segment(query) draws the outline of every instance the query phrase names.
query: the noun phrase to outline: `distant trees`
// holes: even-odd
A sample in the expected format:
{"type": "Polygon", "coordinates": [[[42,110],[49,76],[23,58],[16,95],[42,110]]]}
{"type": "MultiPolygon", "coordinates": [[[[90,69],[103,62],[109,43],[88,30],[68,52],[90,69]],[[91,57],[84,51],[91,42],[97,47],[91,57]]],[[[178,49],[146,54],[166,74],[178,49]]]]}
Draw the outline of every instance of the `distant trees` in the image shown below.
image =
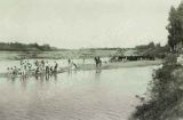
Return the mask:
{"type": "Polygon", "coordinates": [[[181,3],[178,7],[178,8],[171,7],[169,15],[169,23],[167,27],[168,33],[169,31],[168,40],[168,45],[171,47],[172,51],[176,51],[177,49],[177,45],[181,43],[182,45],[183,39],[183,3],[181,3]]]}
{"type": "Polygon", "coordinates": [[[54,49],[47,44],[43,45],[36,44],[38,43],[24,44],[16,42],[12,43],[8,43],[0,42],[0,50],[16,51],[29,51],[30,49],[30,51],[34,50],[35,52],[35,50],[40,51],[52,50],[54,49]]]}
{"type": "Polygon", "coordinates": [[[157,58],[161,58],[161,59],[165,58],[165,55],[166,57],[169,51],[169,46],[168,45],[164,46],[161,46],[160,43],[155,44],[154,42],[150,42],[149,44],[145,45],[140,45],[135,47],[138,51],[139,54],[147,56],[152,56],[157,58]]]}
{"type": "Polygon", "coordinates": [[[160,47],[160,46],[159,42],[158,44],[153,43],[155,42],[151,42],[146,45],[140,45],[135,47],[138,49],[147,49],[151,48],[160,47]]]}

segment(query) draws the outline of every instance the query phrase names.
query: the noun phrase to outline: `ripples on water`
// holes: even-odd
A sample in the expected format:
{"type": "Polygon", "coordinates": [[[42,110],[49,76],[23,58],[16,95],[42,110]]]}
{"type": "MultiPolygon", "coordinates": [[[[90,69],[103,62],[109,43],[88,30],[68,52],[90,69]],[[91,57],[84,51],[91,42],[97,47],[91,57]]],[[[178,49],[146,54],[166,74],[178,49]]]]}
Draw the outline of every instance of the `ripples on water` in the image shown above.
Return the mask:
{"type": "Polygon", "coordinates": [[[154,67],[150,67],[132,68],[128,68],[112,70],[105,70],[100,73],[96,73],[96,71],[82,71],[67,73],[60,74],[56,76],[51,76],[48,81],[44,77],[36,79],[34,77],[26,79],[17,78],[13,79],[4,78],[0,78],[0,120],[127,120],[130,115],[134,110],[139,101],[135,97],[136,94],[141,95],[146,91],[147,84],[151,78],[152,71],[154,67]]]}

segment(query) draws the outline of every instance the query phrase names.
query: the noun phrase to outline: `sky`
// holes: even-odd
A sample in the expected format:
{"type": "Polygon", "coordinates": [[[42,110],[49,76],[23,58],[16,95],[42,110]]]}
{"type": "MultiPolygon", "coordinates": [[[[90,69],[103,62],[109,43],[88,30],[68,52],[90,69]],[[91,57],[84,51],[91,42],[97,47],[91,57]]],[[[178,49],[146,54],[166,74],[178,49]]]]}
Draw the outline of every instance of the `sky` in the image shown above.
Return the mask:
{"type": "Polygon", "coordinates": [[[146,44],[153,41],[162,45],[166,44],[168,32],[165,28],[168,23],[168,14],[171,6],[177,6],[182,0],[0,0],[0,42],[17,42],[30,43],[49,44],[56,47],[61,48],[87,48],[118,47],[127,48],[142,44],[146,44]]]}

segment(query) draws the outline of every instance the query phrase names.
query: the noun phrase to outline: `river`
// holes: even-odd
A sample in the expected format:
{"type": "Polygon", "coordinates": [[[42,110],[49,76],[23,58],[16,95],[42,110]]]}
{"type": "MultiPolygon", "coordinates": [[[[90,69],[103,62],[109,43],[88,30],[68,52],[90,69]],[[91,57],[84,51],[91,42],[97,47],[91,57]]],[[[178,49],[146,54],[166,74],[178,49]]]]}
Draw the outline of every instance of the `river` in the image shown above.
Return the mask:
{"type": "Polygon", "coordinates": [[[158,66],[149,66],[147,67],[142,67],[126,68],[106,70],[101,71],[101,73],[96,73],[96,71],[82,71],[66,73],[59,74],[56,76],[51,76],[48,81],[44,78],[34,78],[34,77],[26,79],[18,78],[14,79],[4,78],[0,78],[0,119],[3,120],[127,120],[131,114],[135,110],[135,106],[139,104],[140,101],[134,95],[142,95],[146,92],[147,86],[149,82],[152,78],[152,71],[158,66]]]}

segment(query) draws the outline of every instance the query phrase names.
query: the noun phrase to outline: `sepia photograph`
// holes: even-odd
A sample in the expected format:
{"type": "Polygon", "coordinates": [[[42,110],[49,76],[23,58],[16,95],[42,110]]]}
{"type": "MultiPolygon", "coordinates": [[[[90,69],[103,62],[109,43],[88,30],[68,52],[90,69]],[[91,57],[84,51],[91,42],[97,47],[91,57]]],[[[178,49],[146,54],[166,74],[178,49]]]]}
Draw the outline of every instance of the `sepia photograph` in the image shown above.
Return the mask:
{"type": "Polygon", "coordinates": [[[0,120],[183,120],[183,0],[0,0],[0,120]]]}

